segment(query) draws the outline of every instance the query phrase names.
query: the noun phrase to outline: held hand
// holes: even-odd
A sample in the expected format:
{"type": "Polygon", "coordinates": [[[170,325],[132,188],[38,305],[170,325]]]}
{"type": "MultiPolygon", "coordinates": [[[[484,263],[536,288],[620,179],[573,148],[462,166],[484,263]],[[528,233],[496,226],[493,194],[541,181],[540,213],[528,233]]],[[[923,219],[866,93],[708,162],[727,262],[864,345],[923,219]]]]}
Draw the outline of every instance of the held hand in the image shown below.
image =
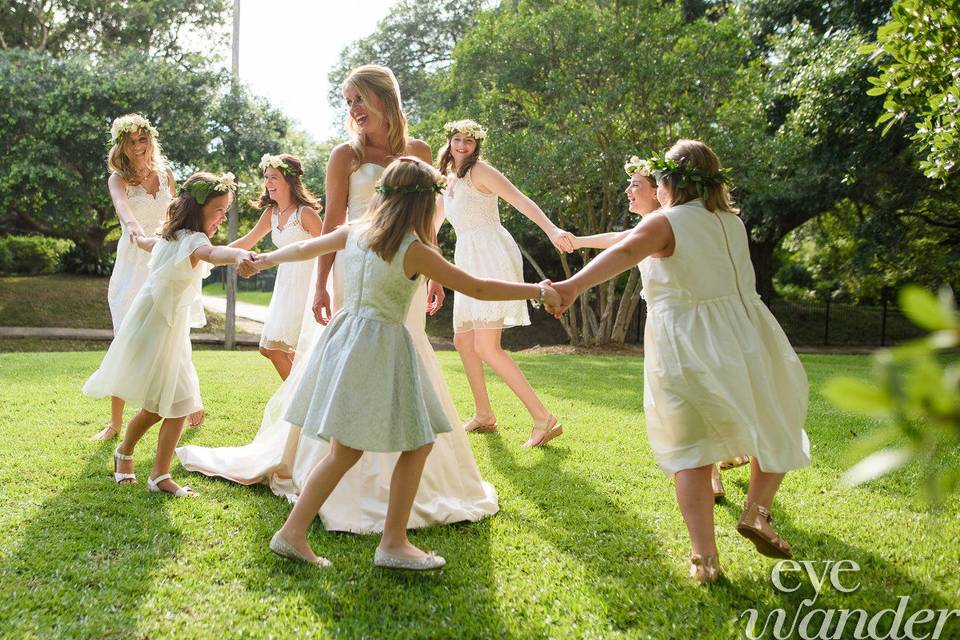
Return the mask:
{"type": "Polygon", "coordinates": [[[558,317],[571,306],[579,294],[574,286],[570,284],[568,280],[556,283],[552,283],[551,286],[560,298],[559,304],[555,306],[548,306],[548,311],[556,317],[558,317]]]}
{"type": "Polygon", "coordinates": [[[445,297],[445,292],[442,285],[432,280],[428,282],[427,291],[427,314],[432,316],[442,307],[445,297]]]}
{"type": "Polygon", "coordinates": [[[544,280],[539,284],[544,287],[544,309],[549,313],[553,313],[553,309],[559,308],[562,304],[562,300],[561,297],[553,287],[551,282],[548,280],[544,280]]]}
{"type": "Polygon", "coordinates": [[[332,315],[330,297],[325,287],[317,289],[314,302],[313,309],[315,320],[320,324],[326,326],[329,322],[332,315]]]}
{"type": "Polygon", "coordinates": [[[137,238],[143,235],[141,229],[137,225],[133,225],[128,228],[127,233],[128,238],[131,244],[137,244],[137,238]]]}
{"type": "Polygon", "coordinates": [[[567,253],[571,252],[575,249],[574,244],[575,236],[569,232],[557,228],[555,228],[549,235],[551,242],[560,253],[567,253]]]}
{"type": "Polygon", "coordinates": [[[251,256],[243,259],[238,266],[238,274],[242,277],[247,278],[251,277],[260,271],[263,265],[262,256],[252,252],[251,256]]]}

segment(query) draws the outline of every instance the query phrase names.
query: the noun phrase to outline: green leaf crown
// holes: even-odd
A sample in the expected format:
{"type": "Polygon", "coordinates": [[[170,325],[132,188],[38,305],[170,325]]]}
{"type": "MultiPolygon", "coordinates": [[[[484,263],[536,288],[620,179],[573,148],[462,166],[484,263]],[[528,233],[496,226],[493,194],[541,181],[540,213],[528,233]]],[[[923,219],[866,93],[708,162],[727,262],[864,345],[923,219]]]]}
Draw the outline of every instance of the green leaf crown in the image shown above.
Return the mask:
{"type": "MultiPolygon", "coordinates": [[[[638,164],[650,173],[658,184],[666,178],[674,178],[676,189],[683,189],[691,185],[695,185],[701,198],[706,195],[706,188],[724,186],[730,187],[732,183],[728,168],[724,168],[714,173],[708,173],[697,167],[691,166],[686,158],[676,160],[666,157],[663,153],[658,153],[645,160],[640,160],[638,164]]],[[[625,167],[630,174],[628,167],[632,165],[629,161],[625,167]]]]}
{"type": "Polygon", "coordinates": [[[438,176],[436,180],[430,185],[417,185],[395,186],[385,185],[381,182],[376,185],[375,190],[382,194],[407,193],[420,193],[431,192],[439,194],[444,192],[448,182],[444,176],[438,176]]]}
{"type": "Polygon", "coordinates": [[[202,206],[213,193],[217,193],[236,192],[238,185],[232,172],[227,172],[216,177],[216,181],[209,181],[202,179],[197,180],[181,186],[178,192],[178,196],[182,196],[188,193],[195,199],[198,204],[202,206]]]}

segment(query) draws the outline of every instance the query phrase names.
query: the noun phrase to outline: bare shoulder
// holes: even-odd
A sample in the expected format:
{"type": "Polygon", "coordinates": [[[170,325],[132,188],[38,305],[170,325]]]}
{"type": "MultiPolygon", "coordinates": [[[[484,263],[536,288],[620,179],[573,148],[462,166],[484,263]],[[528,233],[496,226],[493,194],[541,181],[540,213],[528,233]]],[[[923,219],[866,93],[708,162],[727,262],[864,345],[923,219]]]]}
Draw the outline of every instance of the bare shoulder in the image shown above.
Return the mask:
{"type": "Polygon", "coordinates": [[[410,138],[407,143],[405,150],[406,154],[415,156],[422,159],[428,163],[432,163],[432,151],[429,145],[422,140],[414,138],[410,138]]]}
{"type": "Polygon", "coordinates": [[[120,174],[116,172],[112,172],[108,179],[108,187],[126,187],[128,183],[124,177],[120,174]]]}
{"type": "Polygon", "coordinates": [[[356,158],[354,150],[349,143],[340,143],[333,148],[329,160],[329,166],[340,168],[342,167],[347,168],[353,164],[356,158]]]}

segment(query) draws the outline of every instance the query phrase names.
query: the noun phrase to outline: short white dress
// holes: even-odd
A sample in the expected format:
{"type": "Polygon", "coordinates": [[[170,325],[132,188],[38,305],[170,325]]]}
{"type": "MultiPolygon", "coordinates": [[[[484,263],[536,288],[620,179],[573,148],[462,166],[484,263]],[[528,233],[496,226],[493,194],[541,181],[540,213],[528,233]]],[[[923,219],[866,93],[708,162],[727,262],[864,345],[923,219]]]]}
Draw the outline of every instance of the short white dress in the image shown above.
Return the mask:
{"type": "Polygon", "coordinates": [[[160,239],[149,254],[149,276],[126,315],[99,368],[84,384],[82,391],[85,395],[95,398],[114,396],[166,418],[184,417],[202,408],[199,383],[191,358],[192,351],[189,333],[191,325],[198,326],[191,309],[201,297],[202,279],[210,274],[211,264],[201,261],[194,268],[189,257],[197,248],[211,244],[205,233],[179,230],[172,241],[160,239]]]}
{"type": "MultiPolygon", "coordinates": [[[[444,213],[456,232],[454,261],[457,266],[475,277],[524,282],[522,257],[517,243],[500,222],[497,195],[481,193],[473,184],[469,171],[462,179],[451,173],[444,197],[444,213]]],[[[499,329],[530,324],[526,301],[482,301],[455,291],[454,296],[453,323],[455,333],[483,329],[499,329]]]]}
{"type": "Polygon", "coordinates": [[[436,390],[427,377],[409,329],[404,324],[421,278],[406,278],[403,267],[404,254],[416,237],[411,233],[403,239],[396,255],[388,263],[369,249],[362,231],[351,229],[345,247],[335,258],[343,268],[344,304],[329,323],[312,352],[306,370],[285,414],[285,420],[301,427],[304,435],[325,440],[335,438],[343,445],[364,451],[391,452],[412,450],[433,442],[435,434],[451,432],[453,428],[436,390]]]}
{"type": "Polygon", "coordinates": [[[737,215],[706,210],[701,199],[654,213],[668,218],[675,238],[675,252],[668,258],[648,258],[639,264],[648,308],[644,339],[644,407],[650,444],[658,464],[667,475],[744,455],[754,456],[764,472],[786,472],[810,464],[809,441],[804,429],[808,400],[808,380],[803,366],[778,323],[757,294],[745,227],[737,215]]]}
{"type": "MultiPolygon", "coordinates": [[[[121,235],[116,248],[116,258],[109,282],[108,291],[108,300],[114,333],[118,331],[124,317],[147,278],[150,255],[129,241],[126,225],[121,222],[121,235]]],[[[164,221],[166,210],[171,200],[167,169],[163,166],[159,172],[159,189],[155,195],[151,195],[140,185],[127,185],[125,189],[130,211],[148,237],[158,232],[164,221]]]]}
{"type": "MultiPolygon", "coordinates": [[[[312,319],[312,297],[316,260],[283,263],[278,265],[274,288],[268,310],[268,315],[261,335],[260,346],[267,349],[283,351],[290,353],[294,352],[307,316],[312,319]]],[[[303,227],[301,221],[302,205],[288,219],[285,225],[280,229],[278,210],[274,207],[271,214],[271,240],[277,248],[313,237],[303,227]]]]}

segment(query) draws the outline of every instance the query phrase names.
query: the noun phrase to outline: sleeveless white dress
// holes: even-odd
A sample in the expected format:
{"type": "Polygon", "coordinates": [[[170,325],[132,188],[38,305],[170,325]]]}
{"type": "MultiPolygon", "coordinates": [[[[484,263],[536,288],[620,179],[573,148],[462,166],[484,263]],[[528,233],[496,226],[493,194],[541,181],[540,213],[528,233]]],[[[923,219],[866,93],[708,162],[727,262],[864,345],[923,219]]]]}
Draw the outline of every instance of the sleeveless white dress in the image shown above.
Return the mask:
{"type": "MultiPolygon", "coordinates": [[[[315,261],[303,261],[278,264],[274,288],[268,310],[268,315],[261,335],[260,346],[268,349],[294,353],[304,323],[312,321],[312,308],[315,277],[315,261]]],[[[313,237],[302,226],[300,216],[303,208],[301,205],[288,219],[283,228],[279,228],[279,214],[274,206],[271,215],[271,240],[276,247],[283,247],[313,237]]]]}
{"type": "MultiPolygon", "coordinates": [[[[121,236],[116,247],[116,258],[109,282],[108,291],[108,300],[114,332],[118,331],[125,315],[147,279],[149,262],[151,254],[141,250],[128,239],[126,226],[121,222],[121,236]]],[[[159,182],[158,192],[154,195],[149,194],[141,185],[127,185],[125,189],[128,201],[129,209],[147,236],[153,236],[163,224],[167,207],[171,200],[168,181],[167,169],[164,167],[158,172],[159,182]]]]}
{"type": "Polygon", "coordinates": [[[149,275],[118,330],[98,370],[85,383],[81,392],[93,398],[112,396],[121,398],[128,403],[167,418],[184,417],[202,408],[199,383],[192,361],[192,349],[189,334],[191,323],[191,309],[201,297],[202,279],[211,273],[211,265],[203,261],[192,267],[190,256],[198,247],[211,245],[208,238],[203,232],[179,230],[174,241],[159,240],[151,253],[134,248],[149,257],[149,275]]]}
{"type": "MultiPolygon", "coordinates": [[[[444,195],[444,211],[456,233],[454,263],[475,277],[524,282],[522,257],[517,243],[500,222],[497,195],[481,193],[473,184],[469,172],[461,179],[454,174],[449,175],[449,185],[444,195]]],[[[455,332],[485,329],[499,329],[530,324],[526,301],[481,301],[454,291],[453,323],[455,332]]]]}
{"type": "Polygon", "coordinates": [[[745,227],[737,215],[706,210],[701,199],[652,214],[666,216],[675,236],[675,252],[668,258],[648,258],[639,263],[648,310],[644,338],[644,406],[649,440],[657,462],[666,475],[746,455],[755,456],[763,471],[786,472],[810,464],[809,441],[804,428],[808,399],[808,384],[805,370],[778,323],[757,294],[745,227]]]}
{"type": "MultiPolygon", "coordinates": [[[[314,467],[327,452],[329,444],[325,441],[302,436],[301,429],[292,426],[284,417],[292,402],[292,396],[302,381],[323,328],[311,320],[304,327],[291,374],[281,385],[265,407],[261,427],[250,444],[240,447],[208,448],[190,445],[177,449],[177,455],[186,469],[244,484],[267,483],[274,493],[294,501],[314,467]]],[[[458,426],[450,432],[438,435],[427,459],[408,525],[412,528],[463,521],[476,521],[499,510],[495,488],[482,479],[437,360],[425,332],[426,286],[421,281],[416,288],[404,323],[419,355],[424,385],[432,387],[450,423],[458,426]]],[[[368,453],[350,469],[320,510],[319,516],[326,529],[359,533],[382,532],[385,519],[391,475],[399,453],[368,453]]],[[[358,220],[364,212],[384,167],[364,162],[349,178],[348,221],[358,220]]],[[[343,306],[343,262],[338,258],[334,261],[332,298],[336,309],[343,306]]]]}

